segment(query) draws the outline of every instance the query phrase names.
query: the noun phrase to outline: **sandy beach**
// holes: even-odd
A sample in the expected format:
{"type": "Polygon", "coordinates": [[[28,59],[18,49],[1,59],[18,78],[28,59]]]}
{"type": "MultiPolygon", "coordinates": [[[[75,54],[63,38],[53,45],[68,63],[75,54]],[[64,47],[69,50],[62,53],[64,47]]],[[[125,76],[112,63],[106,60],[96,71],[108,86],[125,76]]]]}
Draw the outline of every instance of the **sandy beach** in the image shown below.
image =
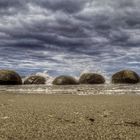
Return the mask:
{"type": "Polygon", "coordinates": [[[140,140],[140,96],[134,95],[121,95],[117,96],[113,95],[96,95],[92,96],[66,95],[47,95],[17,94],[13,94],[1,93],[0,96],[0,140],[140,140]]]}

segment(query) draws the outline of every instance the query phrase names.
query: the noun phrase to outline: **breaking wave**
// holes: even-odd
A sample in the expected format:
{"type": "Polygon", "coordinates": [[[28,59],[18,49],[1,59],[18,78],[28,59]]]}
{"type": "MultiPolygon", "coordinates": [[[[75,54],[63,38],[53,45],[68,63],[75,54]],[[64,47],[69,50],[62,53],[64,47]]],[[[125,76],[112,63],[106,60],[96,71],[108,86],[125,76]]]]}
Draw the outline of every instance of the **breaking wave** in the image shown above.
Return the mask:
{"type": "MultiPolygon", "coordinates": [[[[129,95],[133,94],[140,95],[140,84],[131,85],[125,84],[117,84],[115,85],[110,83],[110,79],[108,75],[106,75],[106,73],[102,71],[96,71],[84,70],[81,74],[91,72],[97,73],[102,75],[106,78],[106,82],[105,84],[97,85],[76,85],[60,86],[56,86],[52,85],[52,81],[53,81],[55,77],[50,76],[48,72],[46,71],[42,72],[38,72],[31,75],[35,75],[44,77],[46,80],[46,85],[28,85],[10,86],[0,86],[0,92],[5,93],[12,93],[35,94],[65,94],[84,95],[114,95],[131,94],[129,95]]],[[[80,74],[79,75],[74,77],[78,80],[80,76],[80,74]]],[[[23,78],[23,82],[26,78],[30,77],[28,76],[23,78]]]]}
{"type": "Polygon", "coordinates": [[[39,72],[35,74],[35,75],[44,77],[46,80],[46,85],[52,85],[52,81],[54,80],[54,77],[50,76],[47,71],[43,71],[45,72],[39,72]]]}
{"type": "MultiPolygon", "coordinates": [[[[101,70],[95,70],[93,71],[86,69],[82,71],[79,75],[80,76],[72,76],[77,80],[79,80],[79,78],[82,74],[87,73],[91,73],[89,72],[94,73],[92,72],[100,74],[104,76],[106,80],[106,84],[109,84],[110,82],[110,77],[106,74],[107,73],[101,70]]],[[[45,71],[41,72],[38,72],[34,74],[31,74],[34,75],[41,76],[45,78],[46,80],[46,85],[52,85],[52,81],[53,81],[55,77],[51,76],[48,72],[49,71],[45,71]]],[[[25,77],[22,79],[24,83],[25,79],[26,79],[31,76],[30,74],[29,76],[25,77]]]]}
{"type": "MultiPolygon", "coordinates": [[[[31,75],[34,75],[41,76],[45,78],[46,80],[46,85],[52,85],[52,81],[54,80],[54,77],[50,76],[47,71],[43,71],[45,72],[38,72],[34,74],[31,75]]],[[[25,80],[31,76],[30,74],[29,76],[22,78],[23,84],[25,80]]]]}

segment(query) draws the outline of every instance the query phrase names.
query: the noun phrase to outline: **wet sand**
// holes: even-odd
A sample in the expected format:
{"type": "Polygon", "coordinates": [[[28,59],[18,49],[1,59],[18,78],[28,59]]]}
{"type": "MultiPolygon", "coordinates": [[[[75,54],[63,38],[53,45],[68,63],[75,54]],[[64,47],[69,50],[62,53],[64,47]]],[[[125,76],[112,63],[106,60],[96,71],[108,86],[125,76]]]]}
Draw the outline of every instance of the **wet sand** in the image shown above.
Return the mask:
{"type": "Polygon", "coordinates": [[[92,96],[66,95],[47,95],[17,94],[8,94],[0,93],[0,140],[140,140],[140,96],[134,95],[121,95],[117,96],[113,95],[96,95],[92,96]]]}

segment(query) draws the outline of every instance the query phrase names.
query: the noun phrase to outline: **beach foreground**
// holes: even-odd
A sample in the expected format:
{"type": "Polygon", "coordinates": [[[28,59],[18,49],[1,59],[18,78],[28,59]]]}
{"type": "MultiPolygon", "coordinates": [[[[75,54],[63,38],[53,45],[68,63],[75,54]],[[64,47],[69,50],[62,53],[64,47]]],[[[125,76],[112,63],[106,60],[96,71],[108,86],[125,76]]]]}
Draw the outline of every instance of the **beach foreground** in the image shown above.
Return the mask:
{"type": "Polygon", "coordinates": [[[136,95],[121,95],[117,96],[113,95],[96,95],[92,96],[66,95],[47,95],[17,94],[13,94],[1,93],[0,96],[0,140],[55,140],[91,140],[89,139],[96,140],[140,140],[140,96],[136,95]]]}

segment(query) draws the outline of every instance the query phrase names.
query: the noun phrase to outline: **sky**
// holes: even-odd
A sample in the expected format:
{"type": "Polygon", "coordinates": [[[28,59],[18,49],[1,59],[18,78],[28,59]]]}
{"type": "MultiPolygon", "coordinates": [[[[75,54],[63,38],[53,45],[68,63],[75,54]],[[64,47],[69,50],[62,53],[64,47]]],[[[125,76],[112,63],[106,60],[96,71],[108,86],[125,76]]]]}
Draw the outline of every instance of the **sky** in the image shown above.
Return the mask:
{"type": "Polygon", "coordinates": [[[77,75],[83,71],[102,72],[110,75],[119,70],[126,69],[132,69],[140,74],[140,23],[140,0],[0,0],[0,69],[13,69],[23,75],[44,71],[48,71],[52,75],[58,75],[62,74],[77,75]]]}

